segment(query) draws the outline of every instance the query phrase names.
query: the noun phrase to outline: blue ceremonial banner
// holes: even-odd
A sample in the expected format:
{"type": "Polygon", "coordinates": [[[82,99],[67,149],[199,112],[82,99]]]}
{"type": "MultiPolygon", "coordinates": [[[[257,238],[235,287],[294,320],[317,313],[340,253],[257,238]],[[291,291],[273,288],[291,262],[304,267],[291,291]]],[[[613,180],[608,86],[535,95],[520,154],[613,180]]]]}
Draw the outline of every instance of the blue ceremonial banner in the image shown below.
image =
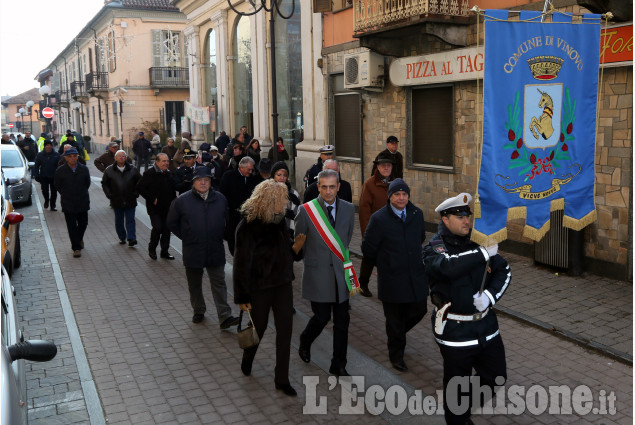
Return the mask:
{"type": "Polygon", "coordinates": [[[549,229],[550,211],[564,209],[564,226],[579,230],[596,220],[594,199],[596,112],[598,85],[600,40],[600,15],[587,15],[579,22],[571,23],[571,16],[554,14],[553,22],[540,23],[540,13],[521,14],[520,21],[507,21],[507,11],[485,11],[485,35],[483,145],[478,187],[480,207],[476,206],[476,217],[472,238],[479,243],[499,242],[507,238],[506,224],[508,219],[526,217],[523,235],[539,241],[549,229]]]}

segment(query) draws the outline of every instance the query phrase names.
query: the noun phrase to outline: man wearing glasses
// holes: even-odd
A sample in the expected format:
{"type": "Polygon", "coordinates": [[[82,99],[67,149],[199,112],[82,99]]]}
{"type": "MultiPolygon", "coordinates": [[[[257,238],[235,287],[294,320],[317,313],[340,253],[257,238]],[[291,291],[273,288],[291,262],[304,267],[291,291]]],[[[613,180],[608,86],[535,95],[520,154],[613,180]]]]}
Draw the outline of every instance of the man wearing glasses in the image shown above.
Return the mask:
{"type": "MultiPolygon", "coordinates": [[[[438,232],[425,247],[423,256],[431,293],[431,299],[436,308],[433,318],[433,333],[444,360],[444,403],[445,419],[448,424],[461,424],[470,423],[471,393],[475,388],[502,386],[506,379],[506,366],[504,346],[499,331],[496,315],[492,307],[502,296],[511,281],[511,270],[505,259],[497,253],[497,243],[487,247],[480,246],[471,240],[471,211],[469,205],[472,199],[470,194],[463,193],[444,201],[434,210],[442,215],[438,232]],[[469,403],[463,401],[468,399],[463,392],[469,387],[469,403]]],[[[477,403],[484,403],[480,396],[477,403]]]]}
{"type": "Polygon", "coordinates": [[[334,153],[334,149],[335,149],[333,145],[326,145],[319,148],[320,156],[315,164],[313,164],[311,168],[308,169],[304,177],[305,189],[310,185],[316,181],[318,173],[323,170],[323,165],[324,161],[332,158],[334,153]]]}
{"type": "Polygon", "coordinates": [[[242,205],[251,195],[257,183],[257,181],[253,174],[255,167],[255,161],[250,157],[246,156],[240,160],[236,169],[229,170],[223,174],[219,190],[226,197],[229,210],[228,218],[224,237],[228,244],[230,252],[233,257],[235,242],[235,231],[237,226],[241,219],[239,210],[242,205]]]}
{"type": "Polygon", "coordinates": [[[392,178],[403,178],[403,156],[398,150],[399,145],[399,141],[396,137],[391,135],[387,138],[386,143],[387,148],[383,151],[378,154],[374,161],[372,170],[370,176],[374,175],[377,167],[377,162],[381,155],[390,155],[393,159],[393,163],[392,178]]]}

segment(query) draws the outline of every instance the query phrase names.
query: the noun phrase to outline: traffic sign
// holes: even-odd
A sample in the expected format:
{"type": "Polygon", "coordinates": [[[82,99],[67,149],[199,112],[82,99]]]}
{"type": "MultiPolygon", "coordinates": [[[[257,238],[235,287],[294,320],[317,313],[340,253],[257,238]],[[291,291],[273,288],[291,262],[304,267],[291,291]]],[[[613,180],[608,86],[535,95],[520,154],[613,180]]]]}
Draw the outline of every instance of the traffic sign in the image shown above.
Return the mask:
{"type": "Polygon", "coordinates": [[[42,109],[42,114],[45,118],[49,119],[53,117],[54,113],[54,111],[52,108],[48,107],[42,109]]]}
{"type": "Polygon", "coordinates": [[[13,123],[9,123],[9,128],[13,128],[14,127],[13,123]]]}

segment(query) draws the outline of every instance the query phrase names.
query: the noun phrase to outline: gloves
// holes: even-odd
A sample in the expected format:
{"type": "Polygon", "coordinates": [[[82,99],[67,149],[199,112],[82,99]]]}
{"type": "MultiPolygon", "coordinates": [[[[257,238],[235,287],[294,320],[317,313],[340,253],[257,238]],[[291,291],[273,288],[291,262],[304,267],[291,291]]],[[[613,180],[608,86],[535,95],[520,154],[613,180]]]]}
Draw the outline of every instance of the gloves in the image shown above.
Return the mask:
{"type": "Polygon", "coordinates": [[[491,302],[489,298],[484,292],[479,294],[479,292],[478,292],[473,296],[474,300],[473,303],[479,312],[483,312],[484,311],[489,307],[491,302]]]}
{"type": "Polygon", "coordinates": [[[496,255],[498,251],[498,244],[496,244],[486,247],[485,248],[488,253],[488,254],[490,257],[490,258],[496,255]]]}

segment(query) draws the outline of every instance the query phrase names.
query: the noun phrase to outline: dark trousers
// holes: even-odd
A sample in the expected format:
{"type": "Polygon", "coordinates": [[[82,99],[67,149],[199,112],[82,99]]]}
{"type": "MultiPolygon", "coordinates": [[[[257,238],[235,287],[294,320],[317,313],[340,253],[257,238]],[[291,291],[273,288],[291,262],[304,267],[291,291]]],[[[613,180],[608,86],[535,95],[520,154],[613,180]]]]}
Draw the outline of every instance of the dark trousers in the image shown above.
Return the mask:
{"type": "Polygon", "coordinates": [[[395,303],[383,302],[383,307],[386,323],[387,344],[388,348],[390,361],[393,362],[403,360],[406,343],[406,333],[411,330],[414,326],[420,322],[427,312],[427,299],[423,301],[410,303],[395,303]]]}
{"type": "Polygon", "coordinates": [[[350,322],[349,307],[349,300],[339,303],[329,303],[311,302],[312,311],[314,313],[300,337],[300,345],[303,347],[310,347],[314,340],[317,338],[331,318],[331,310],[333,314],[333,354],[331,362],[331,367],[336,368],[345,368],[347,361],[348,327],[350,322]]]}
{"type": "Polygon", "coordinates": [[[375,261],[371,260],[364,256],[361,263],[359,279],[360,287],[363,289],[368,289],[369,280],[372,274],[373,269],[375,265],[375,261]]]}
{"type": "MultiPolygon", "coordinates": [[[[220,323],[232,316],[232,312],[227,300],[227,288],[225,278],[224,266],[219,266],[215,267],[208,267],[206,268],[211,287],[212,293],[216,308],[218,317],[220,323]]],[[[202,286],[203,268],[197,268],[185,267],[191,304],[194,314],[204,314],[206,311],[206,306],[203,294],[202,286]]]]}
{"type": "Polygon", "coordinates": [[[135,166],[141,173],[141,165],[145,166],[144,170],[147,171],[149,166],[149,153],[143,156],[135,155],[135,166]]]}
{"type": "MultiPolygon", "coordinates": [[[[276,362],[274,379],[275,383],[283,385],[289,383],[288,375],[290,356],[290,345],[292,333],[293,319],[293,291],[291,282],[283,285],[261,291],[251,293],[251,303],[252,307],[251,314],[256,330],[261,341],[267,327],[268,322],[269,312],[273,311],[274,320],[276,331],[276,362]]],[[[252,362],[256,354],[258,346],[245,349],[243,355],[243,359],[249,362],[252,362]]]]}
{"type": "Polygon", "coordinates": [[[40,181],[42,192],[45,202],[50,202],[50,207],[54,208],[56,205],[57,195],[57,191],[54,185],[53,180],[45,177],[40,177],[40,181]],[[50,189],[50,195],[48,194],[50,189]]]}
{"type": "Polygon", "coordinates": [[[65,212],[64,214],[71,243],[73,251],[80,250],[82,249],[82,243],[84,234],[87,227],[88,221],[88,212],[75,213],[71,213],[65,212]]]}
{"type": "MultiPolygon", "coordinates": [[[[450,380],[454,377],[471,377],[473,368],[476,372],[475,376],[480,377],[480,386],[485,386],[491,389],[496,385],[495,379],[500,376],[506,380],[506,364],[504,347],[501,336],[499,335],[481,345],[465,347],[454,347],[438,344],[443,358],[444,368],[443,384],[444,388],[444,407],[446,423],[463,425],[471,415],[472,397],[472,389],[470,385],[469,396],[469,407],[465,412],[452,411],[448,406],[448,401],[451,396],[454,405],[459,405],[459,400],[467,394],[463,392],[447,391],[450,380]]],[[[485,400],[481,397],[480,403],[481,407],[485,400]]],[[[505,383],[499,381],[498,385],[505,383]]]]}
{"type": "Polygon", "coordinates": [[[160,241],[161,253],[167,253],[169,248],[170,242],[170,235],[171,233],[167,225],[167,217],[156,214],[150,215],[151,225],[152,226],[149,247],[149,252],[155,252],[156,248],[160,241]]]}
{"type": "Polygon", "coordinates": [[[136,232],[135,213],[136,207],[132,207],[128,208],[113,208],[115,215],[115,226],[118,237],[121,240],[127,239],[128,240],[136,240],[136,232]]]}

